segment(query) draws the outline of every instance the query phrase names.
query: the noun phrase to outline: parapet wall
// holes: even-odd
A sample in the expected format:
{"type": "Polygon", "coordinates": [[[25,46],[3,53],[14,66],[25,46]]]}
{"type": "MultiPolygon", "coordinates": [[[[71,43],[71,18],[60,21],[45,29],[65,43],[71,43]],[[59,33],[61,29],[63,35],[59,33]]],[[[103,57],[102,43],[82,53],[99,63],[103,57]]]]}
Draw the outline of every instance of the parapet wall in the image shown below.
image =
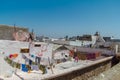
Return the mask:
{"type": "MultiPolygon", "coordinates": [[[[1,25],[0,26],[0,39],[5,40],[14,40],[13,34],[14,30],[14,27],[13,26],[1,25]]],[[[26,28],[15,27],[16,29],[16,31],[21,30],[27,32],[28,32],[28,29],[26,28]]]]}
{"type": "Polygon", "coordinates": [[[112,58],[108,58],[110,59],[105,59],[105,60],[95,64],[85,67],[81,69],[75,70],[77,71],[73,71],[71,72],[66,74],[66,73],[62,75],[50,77],[50,78],[44,80],[88,80],[90,77],[95,76],[96,76],[101,73],[111,68],[111,66],[112,58]]]}

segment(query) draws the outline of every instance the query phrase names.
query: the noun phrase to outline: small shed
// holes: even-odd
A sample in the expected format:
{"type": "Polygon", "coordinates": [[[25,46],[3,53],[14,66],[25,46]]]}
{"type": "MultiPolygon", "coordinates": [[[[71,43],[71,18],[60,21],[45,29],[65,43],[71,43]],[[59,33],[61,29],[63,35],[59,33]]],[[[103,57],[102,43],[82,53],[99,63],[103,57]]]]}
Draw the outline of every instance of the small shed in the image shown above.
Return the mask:
{"type": "Polygon", "coordinates": [[[66,46],[62,45],[57,45],[60,46],[56,48],[53,52],[53,59],[58,63],[64,62],[69,60],[70,58],[70,51],[66,46]]]}
{"type": "Polygon", "coordinates": [[[96,49],[88,48],[81,48],[77,47],[77,50],[76,55],[77,55],[79,59],[83,60],[87,60],[96,59],[96,58],[101,56],[101,52],[96,49]]]}

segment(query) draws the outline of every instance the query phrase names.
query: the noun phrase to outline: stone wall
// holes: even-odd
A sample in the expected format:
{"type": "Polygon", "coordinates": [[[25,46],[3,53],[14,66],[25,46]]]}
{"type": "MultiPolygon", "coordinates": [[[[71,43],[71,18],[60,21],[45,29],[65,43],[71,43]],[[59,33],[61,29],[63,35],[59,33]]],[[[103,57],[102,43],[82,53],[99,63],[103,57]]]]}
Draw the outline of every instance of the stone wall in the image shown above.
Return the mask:
{"type": "MultiPolygon", "coordinates": [[[[14,40],[13,36],[14,28],[13,26],[1,25],[0,26],[0,39],[5,40],[14,40]]],[[[23,31],[28,32],[28,28],[24,28],[16,27],[16,31],[22,30],[23,31]]]]}
{"type": "Polygon", "coordinates": [[[94,77],[89,78],[89,80],[120,80],[120,63],[117,64],[113,67],[110,69],[106,71],[105,71],[97,76],[92,76],[94,77]]]}
{"type": "Polygon", "coordinates": [[[111,68],[111,60],[106,60],[106,61],[93,65],[85,68],[74,71],[70,73],[61,75],[56,77],[48,78],[50,79],[44,79],[47,80],[87,80],[93,76],[96,76],[101,73],[111,68]]]}

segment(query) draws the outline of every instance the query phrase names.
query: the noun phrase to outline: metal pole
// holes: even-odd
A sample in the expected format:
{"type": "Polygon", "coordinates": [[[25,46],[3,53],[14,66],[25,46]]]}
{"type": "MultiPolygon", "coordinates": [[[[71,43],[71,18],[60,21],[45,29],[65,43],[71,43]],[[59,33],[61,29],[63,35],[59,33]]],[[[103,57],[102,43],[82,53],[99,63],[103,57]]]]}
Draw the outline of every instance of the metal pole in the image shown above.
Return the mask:
{"type": "Polygon", "coordinates": [[[53,71],[51,63],[50,65],[50,60],[48,56],[48,59],[50,67],[52,73],[53,75],[53,71]]]}

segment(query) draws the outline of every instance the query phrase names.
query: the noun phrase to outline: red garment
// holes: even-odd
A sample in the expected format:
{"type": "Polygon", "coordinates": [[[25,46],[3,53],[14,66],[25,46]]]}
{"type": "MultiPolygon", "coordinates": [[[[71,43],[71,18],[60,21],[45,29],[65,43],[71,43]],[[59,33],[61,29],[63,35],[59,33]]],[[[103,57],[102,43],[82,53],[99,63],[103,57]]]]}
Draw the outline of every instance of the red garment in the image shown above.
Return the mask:
{"type": "Polygon", "coordinates": [[[41,53],[39,53],[38,56],[43,56],[43,54],[41,53]]]}
{"type": "Polygon", "coordinates": [[[11,54],[10,53],[9,58],[15,58],[19,55],[17,54],[11,54]]]}
{"type": "Polygon", "coordinates": [[[74,54],[74,50],[70,50],[70,56],[73,56],[74,54]]]}
{"type": "Polygon", "coordinates": [[[12,58],[14,56],[11,54],[10,53],[9,58],[12,58]]]}

